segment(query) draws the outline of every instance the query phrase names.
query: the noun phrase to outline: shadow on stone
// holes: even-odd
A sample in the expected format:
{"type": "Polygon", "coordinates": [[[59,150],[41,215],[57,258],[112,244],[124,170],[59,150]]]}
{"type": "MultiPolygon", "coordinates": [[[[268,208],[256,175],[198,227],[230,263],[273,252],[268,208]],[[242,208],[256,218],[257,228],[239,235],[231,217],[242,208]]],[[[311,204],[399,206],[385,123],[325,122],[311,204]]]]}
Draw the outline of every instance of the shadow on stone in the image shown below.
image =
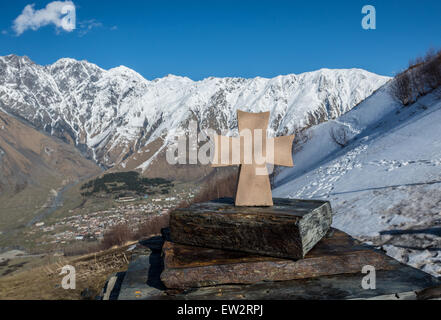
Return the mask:
{"type": "Polygon", "coordinates": [[[148,248],[153,252],[161,252],[164,240],[162,236],[155,236],[150,238],[142,240],[139,241],[139,244],[148,248]]]}
{"type": "Polygon", "coordinates": [[[430,234],[436,236],[441,236],[441,227],[433,227],[431,228],[419,229],[399,230],[401,229],[391,230],[382,231],[381,230],[380,235],[397,235],[416,234],[430,234]]]}
{"type": "Polygon", "coordinates": [[[161,256],[162,252],[162,247],[164,243],[164,240],[162,236],[156,236],[148,239],[142,240],[139,243],[144,246],[148,247],[152,252],[149,257],[149,262],[150,266],[148,272],[147,285],[160,290],[164,290],[166,288],[163,284],[160,279],[160,275],[164,269],[163,260],[161,256]]]}

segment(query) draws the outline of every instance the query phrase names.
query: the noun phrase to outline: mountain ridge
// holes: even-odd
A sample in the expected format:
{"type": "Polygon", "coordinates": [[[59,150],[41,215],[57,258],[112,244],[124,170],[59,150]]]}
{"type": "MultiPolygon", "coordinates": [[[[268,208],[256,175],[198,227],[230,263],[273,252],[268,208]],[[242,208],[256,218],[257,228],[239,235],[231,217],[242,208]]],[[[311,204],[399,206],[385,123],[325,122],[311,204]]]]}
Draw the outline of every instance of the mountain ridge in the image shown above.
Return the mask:
{"type": "Polygon", "coordinates": [[[274,135],[291,134],[308,126],[335,118],[351,109],[380,87],[390,79],[361,69],[322,69],[306,73],[282,75],[272,78],[257,77],[248,79],[233,77],[220,78],[212,77],[196,81],[189,78],[174,75],[148,80],[132,69],[122,66],[106,70],[85,60],[79,61],[69,58],[63,58],[50,65],[40,66],[26,57],[10,55],[0,58],[0,109],[10,114],[26,120],[34,126],[75,146],[104,168],[148,170],[177,133],[186,131],[186,125],[190,119],[196,120],[201,128],[213,127],[234,132],[236,127],[236,109],[254,112],[271,110],[269,134],[274,135]]]}

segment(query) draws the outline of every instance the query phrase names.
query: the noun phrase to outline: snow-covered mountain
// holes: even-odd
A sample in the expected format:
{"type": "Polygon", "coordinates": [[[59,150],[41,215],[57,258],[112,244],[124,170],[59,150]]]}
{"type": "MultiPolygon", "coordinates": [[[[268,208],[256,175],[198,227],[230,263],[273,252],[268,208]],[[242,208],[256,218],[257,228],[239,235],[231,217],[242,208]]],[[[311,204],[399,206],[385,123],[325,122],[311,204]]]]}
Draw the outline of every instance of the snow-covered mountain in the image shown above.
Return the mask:
{"type": "Polygon", "coordinates": [[[390,86],[388,83],[355,108],[335,120],[312,127],[305,132],[305,142],[294,154],[294,167],[285,169],[276,178],[277,187],[272,194],[279,197],[324,199],[330,201],[335,215],[333,226],[343,230],[354,236],[383,248],[387,253],[397,259],[437,276],[441,276],[441,92],[441,88],[423,97],[408,107],[404,107],[393,99],[390,93],[390,86]]]}
{"type": "Polygon", "coordinates": [[[91,63],[69,59],[62,59],[49,66],[37,65],[27,58],[11,55],[0,58],[0,109],[26,120],[36,127],[75,145],[101,165],[108,168],[114,167],[147,169],[154,159],[158,157],[178,131],[186,128],[190,119],[197,120],[201,128],[228,129],[236,127],[236,109],[248,111],[271,111],[271,133],[275,135],[292,133],[299,129],[338,117],[351,109],[390,79],[360,69],[334,70],[325,69],[296,75],[292,74],[268,79],[258,77],[253,79],[231,78],[209,78],[199,81],[193,81],[189,78],[170,75],[166,77],[149,81],[134,71],[123,66],[109,70],[105,70],[91,63]]]}

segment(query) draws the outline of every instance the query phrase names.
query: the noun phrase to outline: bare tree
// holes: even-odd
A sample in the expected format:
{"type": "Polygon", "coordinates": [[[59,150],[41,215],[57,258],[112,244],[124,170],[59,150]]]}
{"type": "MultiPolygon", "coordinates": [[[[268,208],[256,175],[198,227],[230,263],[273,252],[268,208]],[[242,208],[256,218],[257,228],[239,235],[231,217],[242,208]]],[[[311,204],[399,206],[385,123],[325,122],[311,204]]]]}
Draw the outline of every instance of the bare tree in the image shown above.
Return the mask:
{"type": "Polygon", "coordinates": [[[437,51],[433,49],[430,49],[423,58],[419,57],[414,60],[409,62],[409,68],[406,70],[396,75],[391,86],[393,96],[405,106],[415,102],[418,97],[423,96],[429,92],[441,86],[441,51],[437,51]]]}
{"type": "MultiPolygon", "coordinates": [[[[419,64],[418,67],[413,68],[408,70],[410,83],[410,87],[413,88],[417,96],[417,97],[422,96],[426,94],[426,78],[424,72],[422,72],[422,64],[419,64]]],[[[412,97],[413,101],[414,97],[412,97]]]]}
{"type": "Polygon", "coordinates": [[[432,89],[434,89],[438,88],[441,84],[441,52],[438,52],[437,54],[433,56],[429,55],[428,56],[423,67],[422,68],[422,72],[424,75],[426,84],[432,89]]]}
{"type": "Polygon", "coordinates": [[[391,87],[393,96],[401,102],[404,106],[408,106],[409,104],[413,102],[412,95],[413,97],[413,91],[411,85],[411,81],[407,70],[395,76],[391,87]]]}
{"type": "Polygon", "coordinates": [[[343,148],[347,145],[348,141],[348,138],[347,133],[344,127],[341,127],[337,128],[331,128],[330,132],[329,133],[332,140],[337,144],[343,148]]]}

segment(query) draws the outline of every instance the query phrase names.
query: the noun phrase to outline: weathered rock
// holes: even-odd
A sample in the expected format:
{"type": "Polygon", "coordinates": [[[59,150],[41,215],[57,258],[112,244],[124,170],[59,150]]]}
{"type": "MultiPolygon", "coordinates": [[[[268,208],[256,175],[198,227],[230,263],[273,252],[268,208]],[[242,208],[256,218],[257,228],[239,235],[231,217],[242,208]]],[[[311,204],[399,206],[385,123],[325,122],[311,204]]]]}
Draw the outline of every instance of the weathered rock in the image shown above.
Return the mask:
{"type": "Polygon", "coordinates": [[[163,245],[164,270],[161,275],[161,280],[167,288],[175,288],[184,289],[225,284],[251,284],[266,281],[281,281],[310,278],[340,274],[347,274],[360,273],[364,265],[372,265],[377,270],[392,270],[396,264],[394,260],[360,243],[348,235],[332,228],[327,236],[320,241],[304,258],[296,261],[270,257],[252,255],[244,253],[183,245],[167,242],[163,245]]]}
{"type": "Polygon", "coordinates": [[[365,290],[361,285],[361,281],[367,275],[361,272],[341,274],[285,281],[267,282],[261,282],[253,284],[229,284],[209,287],[193,288],[188,290],[182,289],[165,289],[161,283],[160,277],[163,267],[163,262],[160,251],[154,250],[148,250],[145,256],[141,255],[131,262],[118,291],[111,292],[121,300],[167,299],[194,300],[219,299],[223,300],[232,299],[238,300],[263,299],[275,299],[279,300],[294,299],[304,300],[309,299],[372,299],[378,297],[400,297],[410,292],[419,292],[424,289],[441,285],[440,280],[422,271],[400,263],[388,257],[393,270],[377,270],[376,275],[376,289],[365,290]]]}
{"type": "Polygon", "coordinates": [[[298,259],[303,258],[308,251],[326,234],[332,224],[332,212],[329,202],[314,200],[273,199],[275,205],[271,207],[235,207],[233,199],[226,198],[213,201],[194,204],[189,207],[175,210],[171,213],[170,222],[170,235],[173,242],[197,246],[221,249],[225,249],[283,258],[298,259]]]}

